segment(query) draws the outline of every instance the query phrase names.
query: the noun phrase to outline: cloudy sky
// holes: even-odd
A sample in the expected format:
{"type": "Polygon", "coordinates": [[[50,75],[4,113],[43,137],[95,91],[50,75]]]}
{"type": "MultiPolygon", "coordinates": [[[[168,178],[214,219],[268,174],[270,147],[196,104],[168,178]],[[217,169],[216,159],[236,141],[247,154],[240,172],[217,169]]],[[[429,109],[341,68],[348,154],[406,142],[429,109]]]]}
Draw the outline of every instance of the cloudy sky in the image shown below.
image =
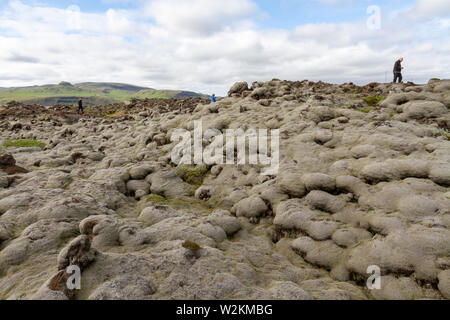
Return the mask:
{"type": "Polygon", "coordinates": [[[450,0],[134,0],[0,0],[0,87],[56,83],[63,80],[72,82],[97,81],[122,82],[157,88],[190,90],[223,95],[235,81],[262,81],[277,78],[291,80],[320,80],[338,83],[352,81],[356,83],[383,82],[386,76],[391,80],[393,64],[398,57],[404,56],[404,79],[418,83],[425,82],[431,77],[450,78],[450,0]]]}

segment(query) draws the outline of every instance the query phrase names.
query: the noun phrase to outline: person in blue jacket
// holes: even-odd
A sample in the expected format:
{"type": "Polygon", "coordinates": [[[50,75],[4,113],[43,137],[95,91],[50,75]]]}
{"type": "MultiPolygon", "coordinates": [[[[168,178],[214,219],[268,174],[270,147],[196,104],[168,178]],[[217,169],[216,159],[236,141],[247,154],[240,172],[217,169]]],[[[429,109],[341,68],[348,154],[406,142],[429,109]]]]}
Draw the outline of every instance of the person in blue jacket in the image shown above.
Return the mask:
{"type": "Polygon", "coordinates": [[[215,94],[212,94],[211,99],[211,103],[215,103],[217,101],[216,98],[215,94]]]}

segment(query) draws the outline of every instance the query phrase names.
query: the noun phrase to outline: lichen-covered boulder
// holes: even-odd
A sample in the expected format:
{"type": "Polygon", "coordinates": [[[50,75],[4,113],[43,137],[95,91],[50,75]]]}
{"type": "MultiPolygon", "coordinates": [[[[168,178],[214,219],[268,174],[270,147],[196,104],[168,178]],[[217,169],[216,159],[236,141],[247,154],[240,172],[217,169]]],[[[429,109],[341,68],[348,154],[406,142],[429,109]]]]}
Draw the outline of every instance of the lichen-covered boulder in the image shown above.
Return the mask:
{"type": "Polygon", "coordinates": [[[232,86],[228,92],[228,96],[231,97],[236,95],[240,95],[245,91],[249,90],[248,83],[246,82],[237,82],[232,86]]]}
{"type": "Polygon", "coordinates": [[[244,199],[240,201],[235,205],[233,209],[236,213],[236,216],[240,217],[253,218],[259,217],[267,212],[268,208],[265,202],[261,198],[256,196],[252,196],[252,197],[244,199]]]}

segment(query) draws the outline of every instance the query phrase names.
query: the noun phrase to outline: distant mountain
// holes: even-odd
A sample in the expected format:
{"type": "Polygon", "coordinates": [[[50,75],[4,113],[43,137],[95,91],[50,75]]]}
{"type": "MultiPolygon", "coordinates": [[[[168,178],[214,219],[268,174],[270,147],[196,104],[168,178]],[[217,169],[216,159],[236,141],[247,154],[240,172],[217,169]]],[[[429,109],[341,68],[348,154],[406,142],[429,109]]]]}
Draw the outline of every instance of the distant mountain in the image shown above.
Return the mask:
{"type": "Polygon", "coordinates": [[[177,90],[159,90],[127,84],[117,83],[95,82],[90,82],[75,84],[63,81],[56,85],[53,84],[38,86],[7,88],[0,88],[0,105],[13,100],[28,104],[40,104],[46,106],[58,104],[76,104],[79,98],[83,97],[85,105],[101,105],[115,103],[125,102],[133,98],[174,98],[176,99],[194,97],[205,97],[206,95],[193,92],[177,90]]]}

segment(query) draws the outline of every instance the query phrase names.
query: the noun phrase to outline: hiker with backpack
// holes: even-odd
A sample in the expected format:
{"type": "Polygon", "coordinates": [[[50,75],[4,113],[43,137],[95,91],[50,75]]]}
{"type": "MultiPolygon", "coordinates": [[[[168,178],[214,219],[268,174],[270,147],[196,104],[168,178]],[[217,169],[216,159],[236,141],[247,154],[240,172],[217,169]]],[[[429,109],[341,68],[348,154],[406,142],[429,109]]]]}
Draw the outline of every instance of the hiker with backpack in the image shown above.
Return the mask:
{"type": "Polygon", "coordinates": [[[394,68],[393,73],[394,71],[394,79],[393,83],[396,83],[398,78],[398,83],[402,83],[403,78],[402,75],[402,70],[403,68],[401,64],[402,63],[404,59],[402,58],[401,58],[395,62],[394,68]]]}
{"type": "Polygon", "coordinates": [[[84,113],[83,106],[83,98],[79,98],[78,105],[78,114],[82,114],[84,113]]]}
{"type": "Polygon", "coordinates": [[[217,101],[216,96],[215,94],[212,94],[211,99],[211,103],[215,103],[217,101]]]}

